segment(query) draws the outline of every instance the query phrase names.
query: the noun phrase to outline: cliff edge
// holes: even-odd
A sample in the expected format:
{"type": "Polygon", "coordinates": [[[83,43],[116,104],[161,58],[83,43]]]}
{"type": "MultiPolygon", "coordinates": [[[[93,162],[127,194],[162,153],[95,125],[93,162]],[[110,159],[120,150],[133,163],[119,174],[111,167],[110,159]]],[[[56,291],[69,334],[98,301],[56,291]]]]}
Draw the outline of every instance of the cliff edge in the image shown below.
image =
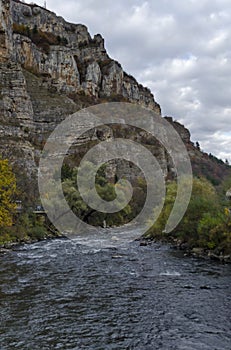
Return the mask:
{"type": "MultiPolygon", "coordinates": [[[[0,0],[0,156],[9,159],[17,176],[19,188],[32,203],[37,196],[37,172],[40,155],[47,138],[57,125],[69,115],[85,107],[102,102],[128,102],[138,104],[153,110],[156,114],[161,114],[161,109],[150,90],[137,82],[135,78],[125,72],[119,63],[111,58],[105,50],[104,41],[101,35],[97,33],[92,39],[85,25],[69,23],[54,13],[35,4],[26,4],[17,0],[0,0]]],[[[199,175],[201,171],[200,164],[216,179],[222,177],[225,171],[225,165],[202,153],[191,143],[189,131],[168,117],[169,122],[176,128],[188,148],[192,163],[199,175]],[[216,174],[213,172],[215,163],[216,174]]],[[[157,158],[166,177],[171,171],[172,166],[170,158],[160,144],[153,142],[149,145],[150,150],[157,158]]],[[[89,142],[94,142],[94,137],[88,133],[75,150],[74,158],[79,158],[85,151],[89,142]]],[[[127,135],[137,141],[141,141],[142,137],[135,136],[132,129],[126,131],[127,135]]],[[[126,174],[128,169],[123,168],[126,174]]],[[[119,138],[118,131],[115,131],[119,138]]]]}

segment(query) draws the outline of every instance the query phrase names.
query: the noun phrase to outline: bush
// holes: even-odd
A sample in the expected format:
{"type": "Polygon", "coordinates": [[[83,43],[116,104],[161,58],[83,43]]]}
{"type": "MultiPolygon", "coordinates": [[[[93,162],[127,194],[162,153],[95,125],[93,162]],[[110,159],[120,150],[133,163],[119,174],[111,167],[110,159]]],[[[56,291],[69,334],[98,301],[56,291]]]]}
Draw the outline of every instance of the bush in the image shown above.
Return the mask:
{"type": "Polygon", "coordinates": [[[199,247],[206,249],[213,250],[227,254],[231,252],[231,214],[229,208],[224,208],[215,189],[210,182],[202,178],[195,178],[193,181],[193,188],[190,202],[186,212],[183,218],[176,228],[170,234],[165,233],[164,230],[165,226],[173,207],[175,201],[177,190],[177,186],[176,182],[172,182],[168,183],[166,197],[164,207],[157,221],[148,233],[148,237],[154,237],[160,239],[176,239],[187,244],[190,248],[199,247]]]}
{"type": "Polygon", "coordinates": [[[13,32],[22,35],[29,37],[34,44],[40,48],[47,54],[49,54],[51,45],[60,45],[65,46],[68,44],[68,40],[66,38],[54,35],[53,33],[48,32],[44,32],[39,29],[38,29],[36,25],[31,30],[29,27],[22,24],[14,23],[13,26],[13,32]]]}
{"type": "Polygon", "coordinates": [[[16,210],[15,197],[17,194],[16,182],[16,178],[8,161],[8,160],[4,159],[4,160],[0,158],[0,227],[7,227],[12,226],[13,222],[13,216],[16,210]]]}
{"type": "Polygon", "coordinates": [[[32,228],[31,228],[29,233],[27,234],[33,239],[39,240],[44,239],[44,238],[47,234],[47,233],[46,229],[42,226],[36,226],[32,228]]]}
{"type": "Polygon", "coordinates": [[[13,23],[13,32],[17,34],[23,35],[29,37],[30,37],[31,32],[28,26],[26,26],[22,24],[13,23]]]}
{"type": "MultiPolygon", "coordinates": [[[[109,214],[94,210],[85,203],[82,198],[80,194],[76,185],[76,179],[78,168],[74,168],[70,177],[63,177],[63,191],[66,199],[70,207],[74,213],[84,221],[96,226],[102,226],[105,219],[108,226],[115,225],[119,225],[125,223],[129,221],[129,217],[131,213],[131,209],[130,205],[128,205],[120,211],[113,214],[109,214]]],[[[115,187],[116,185],[118,191],[122,190],[121,195],[122,199],[124,192],[124,187],[122,188],[120,184],[115,185],[107,181],[105,174],[105,169],[103,165],[97,172],[95,187],[100,197],[106,201],[111,201],[116,198],[115,187]]],[[[82,180],[86,185],[88,189],[87,195],[91,197],[93,189],[88,186],[89,182],[89,178],[94,171],[95,165],[89,162],[84,165],[84,173],[86,174],[82,180]]],[[[62,174],[68,176],[69,176],[69,168],[68,172],[65,165],[62,174]]]]}

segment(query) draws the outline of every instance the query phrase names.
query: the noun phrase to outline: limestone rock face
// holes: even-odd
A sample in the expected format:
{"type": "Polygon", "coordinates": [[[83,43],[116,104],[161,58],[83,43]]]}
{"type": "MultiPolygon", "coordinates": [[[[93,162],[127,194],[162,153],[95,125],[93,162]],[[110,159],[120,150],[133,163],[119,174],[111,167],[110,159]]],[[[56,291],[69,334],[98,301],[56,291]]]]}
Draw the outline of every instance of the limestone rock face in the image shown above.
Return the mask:
{"type": "MultiPolygon", "coordinates": [[[[36,196],[36,182],[39,161],[43,147],[50,133],[69,115],[85,107],[102,102],[131,102],[151,109],[158,114],[161,114],[160,106],[156,103],[150,90],[139,84],[135,78],[126,73],[118,62],[110,58],[104,47],[104,40],[101,35],[97,33],[92,39],[85,25],[69,23],[54,13],[34,4],[26,4],[17,0],[0,0],[0,156],[9,158],[16,173],[20,187],[33,201],[36,196]]],[[[111,137],[127,137],[137,142],[144,143],[157,158],[166,177],[171,170],[172,164],[164,148],[156,141],[149,139],[149,135],[141,132],[136,133],[128,127],[111,130],[107,129],[93,130],[86,133],[79,138],[69,153],[70,162],[79,161],[90,146],[101,140],[111,137]]],[[[169,118],[169,120],[180,134],[191,154],[197,167],[201,158],[201,152],[195,149],[190,141],[190,132],[182,126],[169,118]]],[[[130,174],[131,165],[122,161],[117,167],[121,176],[130,174]]],[[[116,165],[112,162],[107,176],[112,179],[116,165]]],[[[133,173],[134,177],[140,174],[138,170],[133,173]]]]}
{"type": "Polygon", "coordinates": [[[97,62],[94,61],[87,66],[85,80],[81,85],[86,94],[92,96],[99,96],[99,88],[102,76],[100,68],[97,62]]]}
{"type": "Polygon", "coordinates": [[[9,59],[12,52],[13,47],[12,32],[12,25],[11,8],[11,4],[10,0],[1,0],[0,3],[0,62],[3,62],[8,60],[9,59]]]}
{"type": "Polygon", "coordinates": [[[137,103],[155,110],[159,114],[160,108],[149,89],[143,87],[132,77],[127,75],[123,70],[120,64],[109,57],[104,46],[104,40],[100,34],[96,34],[92,39],[85,25],[68,23],[63,18],[58,16],[54,13],[34,4],[26,4],[17,0],[1,0],[0,14],[2,30],[0,34],[2,59],[10,56],[12,60],[20,64],[26,69],[32,71],[38,75],[45,75],[58,92],[73,93],[84,93],[92,96],[96,98],[118,95],[125,100],[137,103]]]}
{"type": "Polygon", "coordinates": [[[40,50],[36,46],[29,38],[25,37],[24,36],[22,40],[22,36],[18,34],[14,34],[14,51],[13,58],[15,62],[19,62],[26,69],[32,72],[37,75],[42,75],[47,77],[52,85],[60,92],[76,92],[80,87],[79,78],[79,74],[76,63],[72,55],[67,48],[65,48],[58,46],[52,46],[50,50],[49,56],[45,54],[40,50]]]}
{"type": "Polygon", "coordinates": [[[35,26],[39,29],[44,32],[54,33],[57,35],[64,36],[68,37],[69,43],[73,48],[77,46],[78,43],[83,42],[90,40],[90,36],[88,32],[87,27],[81,24],[75,24],[67,23],[63,18],[58,16],[54,13],[41,7],[34,4],[30,5],[16,0],[14,1],[11,0],[11,15],[13,23],[16,23],[27,26],[32,30],[35,26]]]}
{"type": "MultiPolygon", "coordinates": [[[[160,107],[155,101],[150,91],[137,83],[134,78],[126,76],[120,64],[109,57],[104,46],[104,39],[97,33],[92,39],[85,25],[69,23],[54,13],[34,4],[26,4],[17,0],[0,0],[0,134],[1,138],[0,151],[1,155],[10,159],[13,165],[17,165],[19,173],[25,172],[28,176],[36,178],[38,162],[42,148],[50,132],[67,116],[82,108],[98,102],[108,102],[111,97],[119,101],[129,101],[149,107],[160,113],[160,107]]],[[[90,135],[85,135],[80,144],[86,143],[91,139],[90,135]]]]}
{"type": "Polygon", "coordinates": [[[1,86],[0,105],[0,153],[2,157],[10,159],[13,165],[15,170],[21,179],[29,178],[30,179],[34,177],[37,171],[37,166],[35,162],[35,150],[33,145],[30,140],[29,129],[33,133],[34,129],[33,116],[33,109],[30,97],[27,92],[26,81],[21,69],[20,65],[10,62],[6,63],[0,62],[0,82],[1,86]]]}
{"type": "Polygon", "coordinates": [[[174,121],[172,117],[170,117],[166,116],[165,118],[169,123],[173,125],[173,126],[176,130],[180,136],[183,141],[187,144],[190,143],[190,135],[191,137],[189,130],[184,127],[183,125],[176,121],[174,121]]]}
{"type": "MultiPolygon", "coordinates": [[[[102,86],[102,92],[105,96],[109,96],[113,93],[114,94],[120,94],[124,96],[126,98],[128,98],[128,96],[122,94],[124,73],[119,63],[112,60],[108,65],[104,67],[104,70],[105,74],[103,75],[102,86]]],[[[130,96],[132,96],[131,93],[130,96]]]]}

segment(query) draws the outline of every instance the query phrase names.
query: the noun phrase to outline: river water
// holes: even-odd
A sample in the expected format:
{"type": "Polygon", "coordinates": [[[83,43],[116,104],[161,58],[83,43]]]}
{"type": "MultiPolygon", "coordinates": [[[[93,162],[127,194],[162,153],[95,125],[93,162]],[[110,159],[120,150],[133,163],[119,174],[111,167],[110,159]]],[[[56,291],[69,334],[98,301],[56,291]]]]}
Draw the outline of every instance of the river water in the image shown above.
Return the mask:
{"type": "Polygon", "coordinates": [[[66,349],[75,350],[87,349],[96,350],[114,349],[119,350],[133,349],[142,350],[168,349],[197,350],[231,350],[230,316],[231,304],[230,284],[231,270],[230,265],[224,265],[182,256],[183,255],[167,246],[156,244],[141,247],[138,242],[125,242],[121,246],[108,248],[79,244],[78,240],[64,240],[59,239],[24,246],[0,256],[0,278],[1,282],[0,297],[0,350],[38,350],[66,349]]]}

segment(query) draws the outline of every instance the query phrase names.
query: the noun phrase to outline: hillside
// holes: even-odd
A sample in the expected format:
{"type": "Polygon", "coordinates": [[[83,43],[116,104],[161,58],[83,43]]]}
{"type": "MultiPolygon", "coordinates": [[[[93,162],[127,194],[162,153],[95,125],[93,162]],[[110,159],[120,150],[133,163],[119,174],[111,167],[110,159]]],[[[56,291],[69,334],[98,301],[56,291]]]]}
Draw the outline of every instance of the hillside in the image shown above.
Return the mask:
{"type": "MultiPolygon", "coordinates": [[[[161,114],[161,109],[150,90],[137,82],[135,78],[123,71],[121,64],[109,57],[104,46],[104,40],[101,35],[97,34],[92,38],[84,25],[68,23],[63,18],[48,10],[34,4],[30,5],[14,0],[1,0],[0,13],[0,151],[1,157],[9,159],[17,176],[18,185],[26,200],[32,203],[36,202],[38,197],[37,188],[37,169],[41,151],[49,134],[63,120],[69,115],[85,107],[98,103],[117,101],[123,101],[138,104],[151,109],[157,114],[161,114]]],[[[204,175],[217,185],[230,169],[221,161],[200,151],[190,140],[190,132],[171,118],[167,119],[176,128],[185,143],[192,161],[193,170],[196,175],[204,175]]],[[[148,142],[148,147],[158,160],[166,177],[171,177],[172,167],[170,157],[158,142],[148,142]]],[[[94,137],[88,134],[76,145],[71,158],[67,161],[72,165],[73,159],[79,159],[90,143],[95,141],[94,137]]],[[[135,135],[135,130],[127,128],[125,133],[118,128],[111,131],[118,137],[123,135],[134,140],[146,143],[145,137],[135,135]]],[[[127,173],[126,167],[122,167],[127,173]]]]}

